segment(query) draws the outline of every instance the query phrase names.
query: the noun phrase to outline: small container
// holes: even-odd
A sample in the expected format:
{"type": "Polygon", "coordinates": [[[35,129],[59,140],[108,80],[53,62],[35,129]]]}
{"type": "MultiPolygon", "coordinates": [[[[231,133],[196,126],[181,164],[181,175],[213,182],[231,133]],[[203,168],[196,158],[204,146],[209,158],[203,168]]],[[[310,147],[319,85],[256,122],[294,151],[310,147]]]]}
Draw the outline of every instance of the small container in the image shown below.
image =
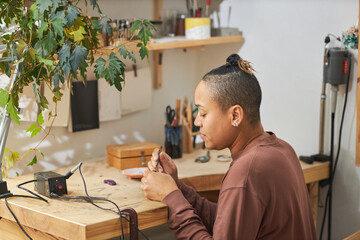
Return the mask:
{"type": "Polygon", "coordinates": [[[199,39],[206,39],[210,38],[210,18],[186,18],[185,21],[185,35],[186,39],[196,40],[199,39]]]}
{"type": "Polygon", "coordinates": [[[116,45],[116,42],[119,37],[119,30],[118,26],[117,21],[115,18],[110,24],[110,25],[112,28],[113,35],[112,36],[111,41],[111,45],[114,46],[116,45]]]}
{"type": "Polygon", "coordinates": [[[163,36],[162,29],[162,23],[164,22],[160,21],[150,21],[154,26],[156,29],[156,31],[151,30],[153,36],[151,37],[155,38],[159,38],[163,36]]]}
{"type": "Polygon", "coordinates": [[[160,145],[155,143],[149,142],[139,142],[137,143],[124,144],[114,145],[109,145],[106,147],[107,151],[107,163],[119,169],[125,169],[141,167],[147,167],[147,162],[151,160],[152,153],[155,148],[160,148],[160,145]]]}
{"type": "Polygon", "coordinates": [[[175,126],[171,126],[165,125],[165,148],[166,152],[170,157],[174,159],[183,157],[182,156],[182,127],[181,125],[175,126]]]}
{"type": "Polygon", "coordinates": [[[175,32],[175,36],[185,36],[185,21],[186,15],[184,14],[179,14],[181,15],[177,15],[176,22],[175,32]]]}
{"type": "Polygon", "coordinates": [[[118,23],[119,31],[119,39],[122,41],[126,40],[125,33],[125,27],[126,21],[125,19],[121,19],[120,21],[119,19],[119,25],[118,23]]]}

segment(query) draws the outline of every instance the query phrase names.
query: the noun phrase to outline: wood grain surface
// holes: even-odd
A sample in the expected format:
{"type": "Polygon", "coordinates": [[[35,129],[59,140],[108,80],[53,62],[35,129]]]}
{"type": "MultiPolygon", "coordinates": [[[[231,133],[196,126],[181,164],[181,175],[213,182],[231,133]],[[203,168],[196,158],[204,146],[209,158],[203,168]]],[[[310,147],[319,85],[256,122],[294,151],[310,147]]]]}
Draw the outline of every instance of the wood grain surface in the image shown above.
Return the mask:
{"type": "MultiPolygon", "coordinates": [[[[67,200],[52,198],[47,198],[49,203],[33,199],[14,197],[8,199],[9,205],[21,223],[35,239],[107,239],[121,235],[119,218],[117,214],[99,209],[81,200],[67,200]]],[[[109,165],[104,160],[94,162],[88,161],[83,164],[82,169],[87,185],[89,195],[96,197],[104,197],[115,202],[122,209],[130,207],[135,209],[138,214],[140,230],[166,223],[168,213],[167,208],[163,203],[147,200],[140,188],[140,180],[127,178],[116,168],[109,165]],[[105,178],[115,180],[117,185],[111,186],[104,183],[105,178]]],[[[229,150],[215,151],[210,151],[210,161],[206,163],[194,163],[196,157],[207,155],[207,150],[197,148],[190,154],[183,153],[183,158],[174,160],[178,168],[179,177],[187,184],[194,187],[199,191],[219,190],[221,181],[231,162],[219,162],[216,157],[221,154],[230,154],[229,150]]],[[[21,231],[15,223],[13,218],[5,205],[4,199],[0,199],[0,216],[4,218],[0,219],[0,234],[7,233],[20,236],[20,238],[14,237],[14,239],[25,239],[21,231]]],[[[329,163],[320,163],[308,164],[300,162],[304,172],[306,183],[316,182],[329,176],[329,163]]],[[[85,196],[84,187],[79,172],[75,172],[67,181],[68,191],[68,196],[85,196]]],[[[6,179],[8,187],[13,194],[28,194],[22,190],[17,188],[17,184],[33,179],[33,173],[11,179],[6,179]]],[[[62,174],[68,172],[72,167],[67,167],[54,171],[62,174]]],[[[101,206],[115,210],[115,207],[108,203],[98,202],[101,206]]],[[[24,186],[32,190],[33,182],[24,186]]],[[[127,227],[125,223],[125,229],[128,233],[127,227]]],[[[312,200],[317,202],[316,197],[312,200]]]]}

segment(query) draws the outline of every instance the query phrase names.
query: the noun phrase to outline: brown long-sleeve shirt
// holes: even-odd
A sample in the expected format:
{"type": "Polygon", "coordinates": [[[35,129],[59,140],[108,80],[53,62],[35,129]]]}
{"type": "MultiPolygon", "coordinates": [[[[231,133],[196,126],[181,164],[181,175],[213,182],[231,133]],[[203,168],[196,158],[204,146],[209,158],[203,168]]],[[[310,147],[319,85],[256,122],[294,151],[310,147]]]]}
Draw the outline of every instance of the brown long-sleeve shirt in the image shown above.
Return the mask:
{"type": "Polygon", "coordinates": [[[242,151],[232,156],[233,160],[222,182],[219,195],[218,203],[213,203],[199,196],[194,189],[181,183],[180,189],[172,192],[164,198],[163,202],[169,206],[169,227],[174,230],[177,239],[220,239],[224,240],[241,239],[264,239],[309,240],[316,239],[315,231],[309,198],[302,170],[298,158],[290,145],[279,139],[272,132],[268,137],[254,142],[242,151]]]}

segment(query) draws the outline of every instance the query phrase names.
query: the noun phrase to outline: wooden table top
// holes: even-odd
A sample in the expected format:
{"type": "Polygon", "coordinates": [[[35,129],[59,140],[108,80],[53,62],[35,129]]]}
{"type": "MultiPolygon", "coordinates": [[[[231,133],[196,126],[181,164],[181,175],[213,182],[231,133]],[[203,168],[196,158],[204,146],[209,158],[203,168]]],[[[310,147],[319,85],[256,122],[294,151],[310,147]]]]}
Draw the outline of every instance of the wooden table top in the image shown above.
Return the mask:
{"type": "MultiPolygon", "coordinates": [[[[64,239],[106,239],[121,235],[119,217],[114,213],[98,209],[88,203],[78,200],[67,200],[52,198],[47,198],[49,203],[33,199],[14,197],[7,199],[11,207],[21,224],[64,239]]],[[[89,162],[83,162],[82,170],[90,196],[107,198],[113,201],[122,209],[131,207],[135,209],[138,214],[139,222],[139,228],[143,229],[159,225],[167,222],[167,207],[163,203],[147,200],[140,188],[140,179],[130,179],[123,175],[120,170],[110,166],[104,161],[89,162]],[[105,178],[115,180],[117,185],[111,186],[104,183],[105,178]]],[[[179,177],[187,184],[193,186],[199,191],[218,190],[222,179],[229,166],[230,162],[221,162],[216,160],[217,154],[229,154],[229,150],[211,151],[211,160],[206,163],[194,163],[195,158],[207,154],[206,150],[201,149],[189,154],[183,154],[183,158],[174,160],[178,168],[179,177]]],[[[304,172],[306,183],[317,181],[328,177],[329,163],[319,163],[309,164],[301,163],[304,172]]],[[[85,196],[83,184],[79,172],[75,172],[67,181],[68,195],[73,196],[85,196]]],[[[34,178],[33,174],[29,174],[6,180],[8,184],[8,189],[14,194],[29,195],[22,190],[17,188],[16,185],[34,178]]],[[[6,207],[3,199],[0,199],[0,216],[12,220],[14,219],[6,207]]],[[[67,167],[54,171],[62,174],[68,172],[72,167],[67,167]]],[[[103,207],[115,209],[111,204],[98,202],[103,207]]],[[[34,183],[23,186],[33,191],[34,183]]]]}

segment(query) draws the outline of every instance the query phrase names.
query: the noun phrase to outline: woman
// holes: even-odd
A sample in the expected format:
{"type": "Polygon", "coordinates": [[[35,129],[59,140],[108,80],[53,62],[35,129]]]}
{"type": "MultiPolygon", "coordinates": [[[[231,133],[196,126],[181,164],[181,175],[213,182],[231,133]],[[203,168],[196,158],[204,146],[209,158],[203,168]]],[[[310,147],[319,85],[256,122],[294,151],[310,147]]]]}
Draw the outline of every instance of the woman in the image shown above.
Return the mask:
{"type": "Polygon", "coordinates": [[[142,179],[142,188],[147,198],[165,203],[169,208],[169,227],[174,230],[177,239],[296,239],[303,240],[316,239],[309,198],[302,171],[298,158],[291,146],[270,132],[264,132],[260,119],[261,90],[250,63],[242,59],[236,54],[232,54],[227,59],[226,64],[207,73],[197,86],[195,93],[195,104],[199,110],[194,124],[200,127],[201,138],[205,141],[206,149],[219,149],[229,148],[233,160],[222,182],[217,204],[208,201],[198,195],[194,189],[185,185],[178,179],[176,166],[166,153],[161,153],[158,168],[154,168],[158,159],[157,152],[155,148],[148,170],[142,179]]]}

